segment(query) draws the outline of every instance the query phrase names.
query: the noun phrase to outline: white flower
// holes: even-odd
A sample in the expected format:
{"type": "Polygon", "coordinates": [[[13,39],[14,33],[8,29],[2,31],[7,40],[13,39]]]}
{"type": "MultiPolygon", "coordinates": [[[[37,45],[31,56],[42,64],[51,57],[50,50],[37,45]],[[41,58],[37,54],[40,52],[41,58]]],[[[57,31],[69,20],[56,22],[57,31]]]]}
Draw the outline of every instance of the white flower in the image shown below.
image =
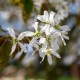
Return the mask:
{"type": "Polygon", "coordinates": [[[57,42],[58,42],[58,39],[61,35],[61,33],[58,30],[55,30],[56,29],[50,28],[50,29],[53,29],[52,31],[51,30],[50,31],[48,30],[48,31],[46,31],[46,36],[42,36],[42,37],[40,37],[39,44],[41,44],[41,45],[46,45],[47,47],[50,46],[56,50],[58,50],[59,49],[59,46],[57,42]],[[49,32],[48,31],[49,31],[49,32]]]}
{"type": "Polygon", "coordinates": [[[48,62],[51,66],[52,62],[52,59],[51,54],[55,55],[56,57],[61,58],[59,54],[54,50],[56,49],[46,48],[48,47],[44,47],[39,50],[39,54],[42,59],[41,63],[44,59],[46,55],[47,57],[48,62]]]}
{"type": "Polygon", "coordinates": [[[35,32],[30,32],[30,31],[28,32],[32,34],[26,35],[24,36],[32,37],[32,39],[29,43],[31,46],[36,48],[39,47],[37,45],[38,41],[37,38],[38,40],[41,36],[42,32],[39,27],[38,22],[35,22],[35,24],[33,26],[35,30],[35,32]],[[37,46],[38,47],[36,47],[36,46],[37,46]]]}
{"type": "Polygon", "coordinates": [[[52,28],[50,25],[51,24],[46,24],[46,25],[42,27],[41,31],[44,32],[45,32],[46,36],[51,34],[55,32],[56,31],[53,26],[52,28]]]}
{"type": "Polygon", "coordinates": [[[44,15],[39,15],[38,14],[37,19],[48,24],[53,24],[54,26],[54,18],[55,14],[52,10],[50,13],[50,14],[46,11],[44,11],[44,15]]]}
{"type": "MultiPolygon", "coordinates": [[[[13,43],[12,49],[10,55],[15,51],[17,43],[18,44],[19,44],[22,50],[22,46],[23,47],[21,42],[20,41],[24,38],[27,33],[26,31],[21,33],[20,33],[18,37],[15,36],[15,33],[13,29],[11,28],[7,28],[8,31],[11,37],[12,37],[13,43]]],[[[25,52],[25,51],[24,50],[24,52],[25,52]]]]}
{"type": "Polygon", "coordinates": [[[42,5],[45,1],[46,0],[44,0],[33,0],[34,5],[38,11],[39,13],[42,5]]]}
{"type": "Polygon", "coordinates": [[[69,27],[65,25],[66,26],[61,26],[59,32],[61,34],[60,37],[62,41],[64,44],[65,46],[66,44],[66,43],[64,39],[69,40],[69,37],[65,35],[69,34],[68,33],[67,31],[70,31],[69,27]]]}
{"type": "Polygon", "coordinates": [[[68,1],[64,0],[49,0],[49,1],[53,8],[54,7],[57,11],[58,16],[59,14],[59,18],[61,18],[61,20],[62,20],[68,16],[69,14],[69,12],[68,1]]]}
{"type": "Polygon", "coordinates": [[[28,32],[25,36],[31,37],[35,36],[33,37],[39,37],[42,32],[41,31],[39,27],[38,22],[35,22],[33,26],[35,30],[35,32],[27,31],[28,32]]]}
{"type": "Polygon", "coordinates": [[[22,51],[20,51],[16,54],[15,59],[19,59],[23,52],[26,53],[27,53],[27,44],[25,44],[19,43],[21,50],[22,51]]]}

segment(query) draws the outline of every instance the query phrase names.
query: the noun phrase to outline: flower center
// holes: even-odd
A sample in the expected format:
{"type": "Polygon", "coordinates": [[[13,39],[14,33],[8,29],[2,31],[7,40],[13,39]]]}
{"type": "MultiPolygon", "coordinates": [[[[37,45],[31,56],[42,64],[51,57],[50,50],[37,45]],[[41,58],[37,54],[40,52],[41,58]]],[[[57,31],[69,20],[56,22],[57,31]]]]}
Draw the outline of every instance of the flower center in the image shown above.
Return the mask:
{"type": "Polygon", "coordinates": [[[49,49],[46,50],[46,55],[50,55],[51,54],[51,50],[49,49]]]}
{"type": "Polygon", "coordinates": [[[50,23],[49,20],[46,20],[46,24],[49,24],[50,23]]]}
{"type": "Polygon", "coordinates": [[[36,31],[35,34],[38,38],[40,36],[40,32],[38,31],[36,31]]]}
{"type": "Polygon", "coordinates": [[[18,43],[18,39],[16,38],[13,39],[13,44],[14,44],[18,43]]]}
{"type": "Polygon", "coordinates": [[[54,28],[59,29],[60,27],[60,25],[58,24],[54,26],[56,27],[54,28]]]}
{"type": "Polygon", "coordinates": [[[46,41],[50,42],[51,38],[49,35],[46,39],[46,41]]]}

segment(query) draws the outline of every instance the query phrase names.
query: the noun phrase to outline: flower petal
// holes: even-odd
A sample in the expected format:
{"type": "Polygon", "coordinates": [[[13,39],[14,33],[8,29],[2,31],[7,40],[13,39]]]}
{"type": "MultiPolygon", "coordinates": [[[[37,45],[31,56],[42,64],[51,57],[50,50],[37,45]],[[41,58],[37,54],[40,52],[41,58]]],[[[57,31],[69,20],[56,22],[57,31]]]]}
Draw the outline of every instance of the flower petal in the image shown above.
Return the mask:
{"type": "Polygon", "coordinates": [[[59,54],[56,52],[52,51],[52,54],[56,56],[57,58],[61,58],[59,54]]]}
{"type": "Polygon", "coordinates": [[[33,38],[32,39],[29,44],[29,45],[33,47],[34,45],[35,47],[35,45],[37,41],[36,42],[37,38],[35,37],[33,38]]]}
{"type": "Polygon", "coordinates": [[[62,36],[67,40],[69,40],[69,37],[65,35],[62,36]]]}
{"type": "Polygon", "coordinates": [[[13,29],[9,27],[10,28],[7,28],[8,31],[11,37],[15,38],[15,33],[13,29]]]}
{"type": "Polygon", "coordinates": [[[22,51],[26,53],[27,51],[27,44],[23,44],[19,42],[17,43],[19,44],[22,51]]]}
{"type": "Polygon", "coordinates": [[[47,55],[47,59],[49,64],[51,65],[52,63],[52,59],[51,55],[47,55]]]}
{"type": "Polygon", "coordinates": [[[27,32],[23,32],[19,34],[21,35],[18,36],[18,40],[21,40],[25,37],[26,33],[27,32]]]}
{"type": "Polygon", "coordinates": [[[42,15],[38,15],[37,18],[39,20],[43,22],[44,22],[44,18],[43,20],[42,15]]]}
{"type": "Polygon", "coordinates": [[[37,30],[38,32],[38,22],[35,22],[35,24],[33,26],[36,32],[37,30]]]}
{"type": "Polygon", "coordinates": [[[45,33],[46,35],[50,35],[50,25],[48,24],[45,25],[46,28],[45,33]]]}
{"type": "Polygon", "coordinates": [[[66,43],[63,37],[61,35],[61,39],[64,45],[65,47],[66,45],[66,43]]]}
{"type": "Polygon", "coordinates": [[[65,31],[69,31],[70,30],[68,26],[66,25],[62,26],[61,25],[60,29],[65,31]]]}
{"type": "Polygon", "coordinates": [[[50,15],[49,19],[51,23],[54,23],[54,18],[55,14],[52,10],[50,13],[50,15]]]}
{"type": "Polygon", "coordinates": [[[55,31],[52,35],[53,38],[57,38],[62,35],[61,34],[59,31],[55,31]]]}
{"type": "Polygon", "coordinates": [[[41,58],[45,57],[45,53],[41,52],[41,50],[39,50],[39,55],[41,58]]]}
{"type": "Polygon", "coordinates": [[[51,45],[53,49],[58,50],[59,48],[59,46],[57,40],[51,40],[51,45]]]}
{"type": "Polygon", "coordinates": [[[39,42],[40,44],[44,44],[46,40],[45,38],[40,38],[39,42]]]}
{"type": "Polygon", "coordinates": [[[48,20],[49,16],[48,12],[47,12],[45,9],[44,14],[43,16],[45,20],[48,20]]]}
{"type": "Polygon", "coordinates": [[[20,51],[16,54],[15,59],[19,59],[23,52],[22,50],[20,51]]]}
{"type": "Polygon", "coordinates": [[[42,63],[45,57],[44,56],[40,62],[41,63],[42,63]]]}
{"type": "Polygon", "coordinates": [[[10,55],[14,52],[16,48],[16,44],[13,44],[12,47],[10,55]]]}
{"type": "Polygon", "coordinates": [[[35,35],[35,33],[30,31],[26,31],[25,37],[26,36],[27,37],[31,37],[35,35]]]}

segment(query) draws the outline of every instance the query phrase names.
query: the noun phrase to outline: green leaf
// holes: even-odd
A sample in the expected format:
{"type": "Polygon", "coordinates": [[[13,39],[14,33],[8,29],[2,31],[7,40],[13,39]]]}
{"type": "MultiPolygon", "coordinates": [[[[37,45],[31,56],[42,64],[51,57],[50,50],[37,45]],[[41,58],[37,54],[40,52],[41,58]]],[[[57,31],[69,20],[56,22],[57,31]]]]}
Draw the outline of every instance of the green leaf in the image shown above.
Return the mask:
{"type": "Polygon", "coordinates": [[[29,15],[32,11],[33,4],[32,0],[23,0],[24,8],[29,15]]]}
{"type": "Polygon", "coordinates": [[[6,66],[8,62],[10,56],[9,55],[11,49],[11,45],[9,41],[5,41],[0,48],[0,69],[6,66]]]}

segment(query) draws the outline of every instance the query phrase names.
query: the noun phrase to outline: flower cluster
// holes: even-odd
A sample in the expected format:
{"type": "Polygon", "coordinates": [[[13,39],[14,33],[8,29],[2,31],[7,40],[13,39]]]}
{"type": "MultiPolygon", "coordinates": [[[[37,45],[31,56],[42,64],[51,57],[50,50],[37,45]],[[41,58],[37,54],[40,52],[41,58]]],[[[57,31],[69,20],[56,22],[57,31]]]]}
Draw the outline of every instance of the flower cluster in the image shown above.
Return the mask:
{"type": "Polygon", "coordinates": [[[69,8],[68,1],[64,0],[49,0],[49,2],[52,6],[53,7],[57,10],[57,17],[58,15],[60,19],[63,20],[64,20],[64,18],[68,17],[69,12],[69,8]]]}
{"type": "Polygon", "coordinates": [[[52,62],[52,55],[54,55],[59,58],[61,58],[59,54],[58,55],[57,50],[59,50],[59,47],[58,40],[61,39],[65,46],[66,44],[66,43],[64,39],[67,39],[68,41],[69,37],[67,35],[69,30],[70,30],[68,26],[67,25],[61,26],[60,27],[60,23],[61,19],[60,21],[59,16],[55,16],[57,15],[55,12],[51,11],[50,13],[46,11],[45,10],[43,15],[39,15],[38,14],[37,19],[39,22],[35,22],[32,27],[34,28],[34,32],[30,31],[26,31],[21,33],[20,34],[17,39],[17,37],[16,37],[13,29],[11,28],[9,28],[7,29],[11,37],[12,37],[13,43],[12,49],[10,54],[11,54],[15,51],[16,47],[16,46],[18,43],[21,49],[21,52],[24,52],[28,54],[27,51],[27,47],[26,47],[27,45],[21,43],[21,40],[25,37],[31,37],[31,39],[28,44],[30,44],[27,46],[31,46],[30,47],[35,49],[34,52],[34,54],[37,50],[38,51],[40,56],[42,59],[41,63],[44,59],[46,55],[47,57],[48,62],[51,66],[52,62]]]}

